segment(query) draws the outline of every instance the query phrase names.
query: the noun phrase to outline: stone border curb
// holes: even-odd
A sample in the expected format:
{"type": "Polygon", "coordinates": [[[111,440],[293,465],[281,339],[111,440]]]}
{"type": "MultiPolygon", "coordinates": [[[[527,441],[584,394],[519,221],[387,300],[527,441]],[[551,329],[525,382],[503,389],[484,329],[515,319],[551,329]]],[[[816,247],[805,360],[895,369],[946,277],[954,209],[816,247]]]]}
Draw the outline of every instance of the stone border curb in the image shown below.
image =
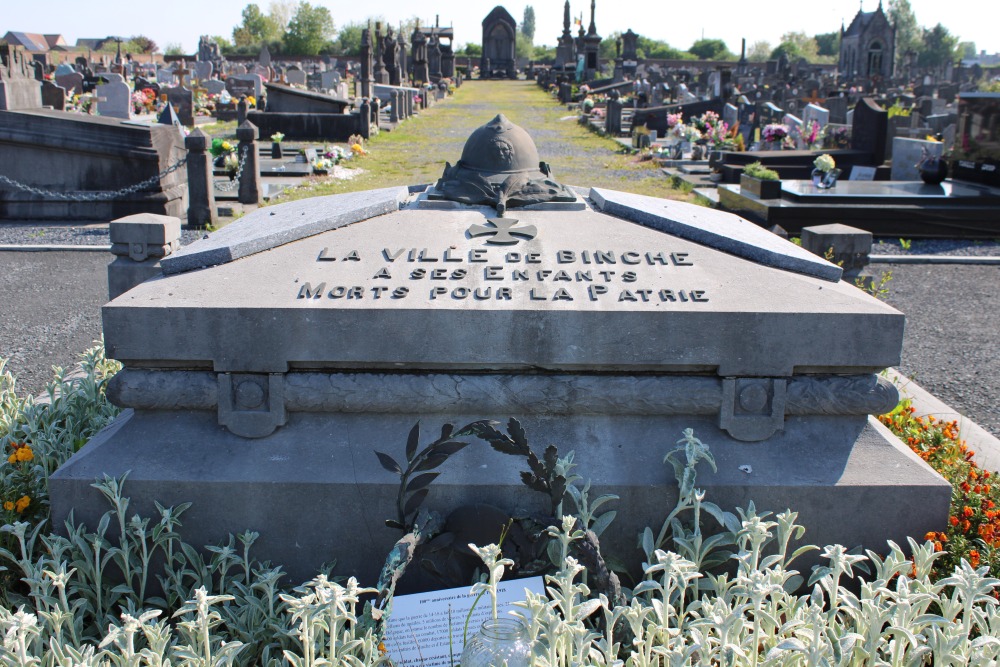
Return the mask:
{"type": "Polygon", "coordinates": [[[902,375],[895,368],[889,368],[886,375],[898,388],[901,398],[910,400],[917,416],[933,415],[937,419],[948,421],[957,420],[959,427],[959,437],[964,440],[969,449],[975,452],[975,462],[982,468],[991,472],[1000,471],[1000,440],[971,420],[943,402],[921,387],[914,381],[902,375]]]}
{"type": "Polygon", "coordinates": [[[971,265],[1000,265],[1000,256],[969,256],[947,255],[887,255],[871,254],[868,261],[872,264],[948,264],[971,265]]]}
{"type": "Polygon", "coordinates": [[[34,252],[57,251],[74,251],[97,252],[104,252],[109,253],[111,249],[111,245],[0,245],[0,252],[34,252]]]}

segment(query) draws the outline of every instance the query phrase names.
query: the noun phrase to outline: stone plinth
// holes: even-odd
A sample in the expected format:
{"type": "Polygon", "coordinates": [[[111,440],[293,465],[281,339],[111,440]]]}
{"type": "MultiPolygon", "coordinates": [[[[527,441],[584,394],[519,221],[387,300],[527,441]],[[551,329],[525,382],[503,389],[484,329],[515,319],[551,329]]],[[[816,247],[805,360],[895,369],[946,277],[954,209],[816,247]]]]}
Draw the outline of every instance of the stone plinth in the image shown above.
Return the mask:
{"type": "Polygon", "coordinates": [[[175,217],[147,213],[129,216],[109,222],[109,234],[112,245],[111,252],[117,257],[108,267],[109,299],[114,299],[138,284],[161,273],[160,260],[180,248],[181,221],[175,217]]]}
{"type": "MultiPolygon", "coordinates": [[[[259,210],[163,260],[164,276],[135,287],[103,308],[106,351],[126,366],[108,392],[114,403],[130,409],[51,477],[53,520],[58,526],[72,508],[78,521],[95,524],[106,508],[91,484],[95,476],[129,472],[130,511],[190,501],[183,532],[194,543],[218,543],[229,531],[258,530],[257,556],[282,563],[294,579],[308,577],[321,562],[338,559],[337,573],[373,581],[398,533],[382,525],[393,516],[398,478],[381,467],[375,449],[402,458],[408,431],[420,419],[429,443],[443,424],[518,418],[538,451],[549,442],[576,453],[577,472],[592,482],[591,494],[618,493],[618,517],[601,539],[605,552],[635,561],[637,532],[647,525],[659,525],[677,495],[673,472],[661,462],[685,428],[691,428],[714,452],[719,470],[700,469],[697,485],[727,510],[754,500],[759,509],[799,511],[810,541],[882,549],[886,542],[942,529],[947,518],[951,487],[869,416],[892,409],[898,394],[876,374],[900,360],[904,316],[841,280],[842,269],[733,215],[677,202],[594,189],[581,202],[548,203],[544,210],[510,208],[503,218],[487,207],[435,208],[421,188],[393,189],[305,200],[259,210]]],[[[447,462],[424,505],[445,514],[463,504],[485,501],[506,509],[542,509],[545,499],[520,484],[521,463],[477,442],[447,462]]]]}

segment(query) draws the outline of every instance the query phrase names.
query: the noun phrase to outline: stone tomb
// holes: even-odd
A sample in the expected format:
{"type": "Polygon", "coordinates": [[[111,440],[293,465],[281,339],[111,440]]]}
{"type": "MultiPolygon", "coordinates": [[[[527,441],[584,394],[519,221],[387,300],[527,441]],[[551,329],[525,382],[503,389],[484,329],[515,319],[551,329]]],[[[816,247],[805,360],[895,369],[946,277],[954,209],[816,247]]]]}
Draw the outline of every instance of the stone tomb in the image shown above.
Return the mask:
{"type": "MultiPolygon", "coordinates": [[[[798,510],[809,541],[873,548],[945,527],[951,488],[872,417],[896,405],[896,389],[876,374],[900,361],[904,315],[839,279],[842,269],[728,213],[677,202],[593,188],[573,202],[497,213],[493,208],[427,201],[421,188],[400,187],[292,202],[259,210],[162,260],[163,275],[139,285],[103,307],[106,352],[125,365],[108,390],[113,403],[128,409],[51,477],[53,525],[61,526],[69,511],[92,528],[108,507],[91,484],[97,477],[128,472],[129,511],[154,512],[154,504],[194,503],[184,516],[184,536],[194,544],[220,543],[230,531],[258,530],[256,556],[283,564],[294,580],[311,576],[321,562],[336,558],[338,575],[354,574],[370,585],[398,534],[382,524],[394,515],[398,478],[380,467],[375,449],[401,459],[408,432],[419,419],[428,443],[444,424],[519,418],[537,452],[549,442],[576,453],[577,472],[593,482],[591,493],[617,493],[618,517],[601,539],[605,551],[635,562],[637,533],[646,525],[658,525],[677,498],[673,472],[662,460],[687,427],[712,448],[719,470],[699,469],[698,483],[710,500],[730,510],[754,500],[759,510],[798,510]]],[[[443,466],[425,506],[444,513],[473,501],[540,510],[546,501],[520,484],[521,463],[476,441],[443,466]]]]}

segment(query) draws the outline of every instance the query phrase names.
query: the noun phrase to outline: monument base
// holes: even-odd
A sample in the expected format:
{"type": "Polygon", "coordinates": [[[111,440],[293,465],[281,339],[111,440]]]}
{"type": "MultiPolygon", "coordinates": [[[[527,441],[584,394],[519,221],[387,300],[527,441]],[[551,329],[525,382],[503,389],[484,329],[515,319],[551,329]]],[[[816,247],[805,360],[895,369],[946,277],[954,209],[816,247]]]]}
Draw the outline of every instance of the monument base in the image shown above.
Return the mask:
{"type": "MultiPolygon", "coordinates": [[[[421,415],[372,413],[356,414],[289,413],[287,423],[267,438],[248,440],[229,433],[210,411],[168,412],[127,410],[56,472],[50,479],[53,525],[61,527],[72,509],[76,520],[92,529],[110,506],[91,484],[104,475],[128,475],[123,494],[133,499],[127,512],[156,517],[153,499],[164,505],[193,504],[182,516],[182,539],[197,546],[222,543],[227,534],[251,529],[261,533],[252,555],[284,566],[294,582],[307,580],[323,562],[337,560],[336,575],[356,575],[364,585],[373,585],[386,555],[400,533],[384,526],[384,520],[396,517],[397,476],[383,469],[375,455],[376,449],[401,461],[408,432],[421,415]]],[[[576,473],[592,482],[591,497],[607,492],[619,495],[617,518],[601,539],[602,549],[636,568],[642,556],[636,546],[638,534],[647,524],[657,530],[676,501],[677,488],[672,468],[662,460],[689,427],[715,454],[717,473],[704,464],[698,469],[697,487],[707,491],[707,499],[730,511],[754,501],[759,511],[795,510],[808,529],[804,541],[820,546],[835,543],[884,551],[888,539],[904,545],[907,535],[920,540],[926,532],[945,529],[952,488],[873,417],[787,417],[782,431],[764,443],[738,442],[727,435],[712,417],[668,417],[588,415],[545,417],[530,414],[520,419],[535,452],[555,443],[562,456],[575,449],[576,473]]],[[[518,477],[525,461],[495,451],[476,438],[464,438],[472,443],[443,465],[424,506],[444,514],[464,504],[487,503],[509,510],[545,511],[548,499],[522,485],[518,477]]],[[[510,415],[423,414],[421,447],[437,437],[444,422],[460,426],[485,417],[505,423],[510,415]]],[[[795,564],[803,572],[819,560],[815,552],[795,564]]],[[[706,529],[715,530],[714,520],[706,516],[706,529]]]]}

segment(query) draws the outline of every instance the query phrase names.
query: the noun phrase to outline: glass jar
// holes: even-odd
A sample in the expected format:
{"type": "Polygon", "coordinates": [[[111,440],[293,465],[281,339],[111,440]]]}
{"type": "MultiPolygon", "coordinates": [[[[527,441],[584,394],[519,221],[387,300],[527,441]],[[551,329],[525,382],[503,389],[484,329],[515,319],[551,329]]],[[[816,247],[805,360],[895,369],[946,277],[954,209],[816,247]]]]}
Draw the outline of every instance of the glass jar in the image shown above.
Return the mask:
{"type": "Polygon", "coordinates": [[[520,620],[513,618],[501,618],[485,620],[479,631],[465,644],[461,657],[460,667],[529,667],[531,662],[530,657],[530,644],[527,637],[527,630],[520,620]]]}

